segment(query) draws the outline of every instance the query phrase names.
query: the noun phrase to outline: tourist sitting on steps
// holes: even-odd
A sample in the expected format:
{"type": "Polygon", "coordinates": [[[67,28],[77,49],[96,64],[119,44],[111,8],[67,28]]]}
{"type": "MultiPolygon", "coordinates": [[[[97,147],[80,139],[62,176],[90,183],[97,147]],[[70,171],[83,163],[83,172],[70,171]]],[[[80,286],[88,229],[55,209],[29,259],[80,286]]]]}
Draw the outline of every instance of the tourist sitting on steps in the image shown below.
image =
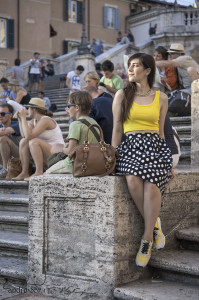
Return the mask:
{"type": "MultiPolygon", "coordinates": [[[[79,145],[84,143],[86,133],[89,127],[80,120],[84,119],[91,124],[97,124],[97,122],[93,119],[88,116],[91,108],[92,102],[92,98],[87,92],[83,91],[78,91],[73,93],[69,96],[68,101],[66,107],[66,111],[70,118],[72,118],[74,121],[70,124],[68,138],[69,142],[62,150],[67,156],[75,146],[79,145]]],[[[62,160],[55,164],[46,171],[45,174],[50,174],[54,173],[58,174],[65,173],[73,173],[73,165],[71,160],[67,157],[63,160],[62,160]]],[[[97,144],[98,142],[96,138],[93,133],[89,130],[88,139],[89,143],[93,144],[97,144]]]]}
{"type": "Polygon", "coordinates": [[[172,168],[172,160],[171,153],[164,139],[164,124],[168,106],[168,100],[167,96],[159,91],[156,92],[152,90],[153,84],[155,77],[155,62],[152,56],[142,53],[138,53],[131,56],[128,61],[128,69],[129,83],[126,88],[117,92],[114,99],[113,106],[113,116],[114,124],[113,129],[112,144],[117,150],[119,154],[116,167],[116,175],[125,175],[129,191],[140,213],[144,219],[144,231],[139,250],[136,257],[136,264],[145,268],[151,256],[152,244],[157,249],[162,249],[165,245],[165,237],[161,229],[161,224],[159,215],[162,199],[166,185],[171,177],[175,177],[172,168]],[[122,143],[121,141],[123,131],[127,137],[122,143]]]}
{"type": "MultiPolygon", "coordinates": [[[[178,80],[178,76],[177,71],[175,67],[157,67],[160,77],[162,85],[164,86],[166,90],[164,92],[168,91],[172,91],[178,88],[179,84],[178,80]]],[[[154,59],[155,61],[168,60],[168,54],[167,49],[161,46],[159,46],[155,48],[154,55],[154,59]]]]}
{"type": "Polygon", "coordinates": [[[191,82],[194,80],[199,78],[199,66],[195,60],[190,56],[186,55],[185,54],[184,46],[181,44],[171,44],[170,48],[168,52],[170,56],[170,60],[166,60],[156,61],[156,66],[159,67],[175,67],[177,68],[179,83],[181,87],[181,89],[191,89],[191,82]]]}
{"type": "Polygon", "coordinates": [[[105,86],[108,91],[114,95],[115,95],[116,92],[124,87],[123,81],[121,78],[121,77],[114,73],[114,64],[109,60],[107,60],[102,63],[102,68],[104,75],[100,80],[105,86]]]}
{"type": "Polygon", "coordinates": [[[104,141],[108,144],[111,144],[112,133],[113,125],[113,119],[112,108],[113,98],[111,97],[107,97],[99,95],[98,91],[95,87],[91,86],[87,86],[82,89],[87,92],[91,95],[92,99],[92,104],[89,116],[96,120],[96,121],[100,126],[102,129],[104,137],[104,141]]]}
{"type": "Polygon", "coordinates": [[[92,86],[97,89],[100,96],[104,97],[108,97],[112,98],[112,93],[111,93],[106,89],[105,84],[101,83],[100,82],[100,78],[97,72],[93,71],[91,71],[85,74],[84,79],[85,80],[86,86],[92,86]],[[101,84],[103,85],[100,85],[101,84]]]}
{"type": "Polygon", "coordinates": [[[25,180],[29,181],[29,165],[32,157],[35,164],[36,170],[34,174],[30,177],[38,176],[43,174],[43,167],[47,165],[47,159],[52,153],[52,147],[55,146],[58,153],[62,150],[64,143],[62,133],[58,125],[51,117],[52,113],[47,110],[45,106],[45,101],[39,98],[32,98],[29,103],[26,107],[28,107],[28,115],[31,120],[30,122],[27,122],[26,117],[26,109],[22,109],[15,114],[15,117],[18,118],[22,137],[19,150],[20,152],[20,157],[22,165],[22,172],[16,177],[12,180],[25,180]]]}
{"type": "Polygon", "coordinates": [[[0,103],[0,164],[1,162],[0,169],[0,179],[5,179],[8,172],[7,168],[7,164],[10,157],[12,156],[16,158],[19,158],[19,143],[21,139],[21,133],[20,135],[19,125],[18,121],[16,121],[12,120],[13,114],[13,107],[10,105],[6,103],[0,103]]]}
{"type": "Polygon", "coordinates": [[[10,87],[9,86],[9,80],[7,78],[3,77],[2,77],[0,81],[1,88],[3,89],[3,90],[0,95],[0,101],[2,101],[7,102],[6,98],[10,97],[8,98],[14,100],[16,99],[16,94],[12,92],[10,87]]]}
{"type": "Polygon", "coordinates": [[[12,93],[16,94],[16,98],[15,100],[11,100],[13,99],[9,97],[6,98],[8,104],[12,105],[14,110],[14,114],[18,111],[23,108],[23,105],[28,104],[30,100],[30,96],[28,92],[22,87],[19,85],[19,81],[18,81],[14,79],[10,81],[9,84],[11,88],[12,93]]]}

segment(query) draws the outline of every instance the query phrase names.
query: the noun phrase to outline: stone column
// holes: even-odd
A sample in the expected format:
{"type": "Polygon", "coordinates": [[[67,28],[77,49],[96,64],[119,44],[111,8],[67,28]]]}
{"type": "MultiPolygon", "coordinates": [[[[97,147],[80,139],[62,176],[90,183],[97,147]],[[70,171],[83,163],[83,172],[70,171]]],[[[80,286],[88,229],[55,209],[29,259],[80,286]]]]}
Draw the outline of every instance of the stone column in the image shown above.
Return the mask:
{"type": "Polygon", "coordinates": [[[191,88],[192,92],[191,101],[191,164],[194,165],[199,164],[199,80],[196,80],[192,83],[191,88]]]}
{"type": "MultiPolygon", "coordinates": [[[[0,80],[2,77],[6,77],[6,71],[8,64],[8,60],[6,59],[0,59],[0,80]]],[[[2,91],[2,89],[0,85],[0,94],[2,91]]]]}

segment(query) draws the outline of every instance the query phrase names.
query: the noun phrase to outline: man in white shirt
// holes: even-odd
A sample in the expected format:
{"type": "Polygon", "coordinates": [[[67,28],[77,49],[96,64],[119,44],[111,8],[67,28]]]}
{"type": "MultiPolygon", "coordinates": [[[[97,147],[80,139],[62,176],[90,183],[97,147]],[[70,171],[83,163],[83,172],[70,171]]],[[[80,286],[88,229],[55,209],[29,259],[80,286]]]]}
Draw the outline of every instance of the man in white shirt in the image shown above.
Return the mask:
{"type": "Polygon", "coordinates": [[[83,72],[84,71],[84,67],[81,65],[79,65],[77,66],[75,71],[71,71],[67,74],[66,81],[66,85],[70,90],[70,95],[73,91],[74,92],[81,89],[80,80],[80,76],[83,72]]]}
{"type": "Polygon", "coordinates": [[[32,86],[35,82],[35,90],[38,91],[39,84],[40,80],[40,61],[39,59],[40,53],[36,52],[34,54],[34,58],[30,59],[30,63],[31,63],[30,67],[29,76],[29,93],[30,93],[32,89],[32,86]]]}
{"type": "Polygon", "coordinates": [[[156,61],[156,66],[159,67],[176,67],[177,69],[178,74],[179,82],[182,88],[186,89],[190,89],[191,87],[191,82],[196,79],[199,79],[199,66],[197,63],[191,56],[185,55],[184,46],[181,44],[172,44],[169,49],[168,52],[170,56],[171,60],[160,61],[156,61]]]}

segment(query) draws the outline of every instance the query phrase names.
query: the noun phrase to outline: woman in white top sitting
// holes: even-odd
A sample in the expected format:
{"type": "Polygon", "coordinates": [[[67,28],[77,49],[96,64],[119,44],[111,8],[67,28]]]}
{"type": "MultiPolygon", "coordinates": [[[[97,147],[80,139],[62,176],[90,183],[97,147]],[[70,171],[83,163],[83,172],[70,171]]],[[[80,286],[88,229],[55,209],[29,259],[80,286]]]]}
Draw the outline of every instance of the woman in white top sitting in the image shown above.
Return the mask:
{"type": "Polygon", "coordinates": [[[36,168],[36,172],[30,177],[44,174],[43,173],[43,167],[47,162],[47,158],[54,152],[61,152],[63,148],[64,144],[62,133],[58,125],[51,117],[52,113],[48,111],[45,107],[45,101],[39,98],[32,98],[28,105],[24,105],[28,108],[28,115],[32,120],[29,122],[27,122],[26,117],[26,109],[23,109],[17,112],[14,117],[18,118],[22,139],[19,147],[20,157],[22,164],[22,172],[16,177],[12,180],[29,180],[29,165],[32,157],[34,161],[36,168]],[[56,151],[51,150],[56,148],[56,151]]]}

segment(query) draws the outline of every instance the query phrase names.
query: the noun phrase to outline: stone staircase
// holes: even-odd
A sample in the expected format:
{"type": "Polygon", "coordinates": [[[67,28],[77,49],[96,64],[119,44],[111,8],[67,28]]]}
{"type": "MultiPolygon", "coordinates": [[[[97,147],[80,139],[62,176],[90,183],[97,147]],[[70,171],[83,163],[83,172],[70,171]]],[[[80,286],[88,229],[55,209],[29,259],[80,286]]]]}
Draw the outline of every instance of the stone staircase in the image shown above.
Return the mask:
{"type": "Polygon", "coordinates": [[[130,283],[117,288],[114,291],[114,298],[120,300],[159,300],[184,300],[188,299],[195,300],[199,300],[199,226],[195,226],[187,229],[183,229],[176,232],[176,237],[179,245],[177,249],[173,249],[161,251],[153,251],[152,257],[149,263],[150,278],[136,281],[130,283]]]}
{"type": "Polygon", "coordinates": [[[28,183],[24,181],[20,182],[7,181],[1,180],[0,183],[0,254],[0,280],[1,286],[0,290],[0,299],[5,299],[1,297],[2,292],[4,296],[7,291],[9,291],[8,295],[17,294],[17,287],[20,287],[24,291],[26,283],[28,268],[28,207],[29,203],[28,198],[28,183]]]}
{"type": "MultiPolygon", "coordinates": [[[[45,90],[45,96],[49,98],[51,102],[51,104],[56,104],[57,108],[57,112],[62,111],[62,113],[65,109],[66,105],[66,100],[68,96],[69,92],[69,89],[65,88],[60,89],[58,88],[54,89],[45,90]]],[[[32,92],[31,95],[31,97],[37,97],[37,93],[36,92],[32,92]]]]}
{"type": "Polygon", "coordinates": [[[189,116],[185,116],[187,117],[170,117],[172,124],[175,128],[176,129],[180,139],[181,151],[180,164],[190,164],[191,159],[190,161],[191,142],[191,117],[189,116]]]}

